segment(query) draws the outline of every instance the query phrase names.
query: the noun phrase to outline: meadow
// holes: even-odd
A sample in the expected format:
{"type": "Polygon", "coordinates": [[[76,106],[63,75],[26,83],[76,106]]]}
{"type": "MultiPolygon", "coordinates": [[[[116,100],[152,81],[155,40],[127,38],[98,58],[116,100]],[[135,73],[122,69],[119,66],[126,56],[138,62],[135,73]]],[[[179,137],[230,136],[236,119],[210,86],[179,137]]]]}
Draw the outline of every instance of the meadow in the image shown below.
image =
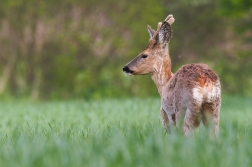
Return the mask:
{"type": "Polygon", "coordinates": [[[208,130],[202,127],[195,131],[194,136],[189,138],[184,136],[178,129],[172,129],[172,135],[168,137],[162,127],[160,120],[159,108],[160,100],[156,98],[140,99],[136,98],[132,99],[111,99],[83,101],[85,100],[42,102],[12,101],[0,101],[0,167],[58,167],[85,167],[129,167],[133,166],[144,167],[161,167],[165,166],[176,167],[188,166],[199,167],[222,167],[226,166],[231,167],[252,167],[252,98],[232,97],[224,96],[222,102],[220,132],[219,141],[212,139],[208,134],[208,130]]]}

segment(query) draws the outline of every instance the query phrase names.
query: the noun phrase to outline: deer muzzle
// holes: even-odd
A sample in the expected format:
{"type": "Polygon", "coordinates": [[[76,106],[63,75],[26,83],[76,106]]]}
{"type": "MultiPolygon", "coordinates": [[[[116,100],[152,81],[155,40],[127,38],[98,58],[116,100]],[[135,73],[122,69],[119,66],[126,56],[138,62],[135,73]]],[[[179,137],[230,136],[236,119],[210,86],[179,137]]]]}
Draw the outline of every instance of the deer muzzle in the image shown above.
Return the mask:
{"type": "Polygon", "coordinates": [[[123,67],[123,72],[129,75],[132,75],[134,71],[132,71],[127,65],[123,67]]]}

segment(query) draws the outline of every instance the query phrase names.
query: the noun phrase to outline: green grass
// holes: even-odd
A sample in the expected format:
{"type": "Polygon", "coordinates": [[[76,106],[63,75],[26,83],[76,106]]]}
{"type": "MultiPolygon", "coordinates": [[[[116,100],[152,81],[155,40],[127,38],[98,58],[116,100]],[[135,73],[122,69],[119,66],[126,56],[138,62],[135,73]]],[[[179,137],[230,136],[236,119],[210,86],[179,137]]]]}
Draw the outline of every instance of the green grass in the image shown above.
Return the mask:
{"type": "Polygon", "coordinates": [[[185,137],[178,130],[173,129],[170,138],[166,135],[161,125],[160,120],[159,107],[160,99],[142,99],[87,101],[49,102],[34,103],[24,102],[0,102],[0,167],[29,167],[34,166],[38,167],[42,166],[47,167],[71,167],[85,166],[92,167],[131,167],[135,166],[144,167],[160,167],[164,166],[177,167],[190,166],[197,167],[223,167],[252,166],[252,99],[235,97],[224,97],[222,102],[220,133],[219,141],[214,140],[209,137],[208,132],[203,126],[194,133],[194,137],[190,138],[185,137]]]}

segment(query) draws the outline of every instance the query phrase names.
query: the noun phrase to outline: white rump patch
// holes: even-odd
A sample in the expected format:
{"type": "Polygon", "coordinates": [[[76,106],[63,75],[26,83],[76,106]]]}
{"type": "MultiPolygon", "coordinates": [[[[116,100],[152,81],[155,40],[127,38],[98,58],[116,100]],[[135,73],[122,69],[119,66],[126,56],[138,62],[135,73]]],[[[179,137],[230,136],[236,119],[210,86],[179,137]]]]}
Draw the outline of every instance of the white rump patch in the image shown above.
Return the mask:
{"type": "Polygon", "coordinates": [[[216,98],[220,97],[221,91],[219,86],[217,86],[218,84],[214,86],[213,85],[212,90],[208,90],[206,93],[206,100],[207,102],[211,102],[215,100],[216,98]]]}
{"type": "Polygon", "coordinates": [[[200,105],[205,101],[209,103],[210,103],[216,100],[216,98],[219,98],[221,93],[220,84],[218,81],[217,83],[216,83],[212,86],[206,86],[203,88],[197,87],[193,88],[193,97],[198,104],[200,105]]]}
{"type": "Polygon", "coordinates": [[[193,87],[193,97],[198,104],[201,105],[203,101],[203,96],[202,92],[201,92],[199,87],[195,87],[194,89],[193,87]]]}

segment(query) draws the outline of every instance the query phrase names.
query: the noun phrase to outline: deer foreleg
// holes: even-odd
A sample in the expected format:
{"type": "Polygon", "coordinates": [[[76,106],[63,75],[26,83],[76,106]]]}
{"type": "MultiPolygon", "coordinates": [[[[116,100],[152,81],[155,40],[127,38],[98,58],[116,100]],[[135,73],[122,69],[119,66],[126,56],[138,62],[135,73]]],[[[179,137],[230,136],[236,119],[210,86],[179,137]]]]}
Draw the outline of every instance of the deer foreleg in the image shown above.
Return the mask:
{"type": "Polygon", "coordinates": [[[169,125],[170,127],[169,122],[168,116],[165,111],[161,108],[160,111],[161,117],[161,121],[164,128],[169,135],[170,132],[169,125]]]}

